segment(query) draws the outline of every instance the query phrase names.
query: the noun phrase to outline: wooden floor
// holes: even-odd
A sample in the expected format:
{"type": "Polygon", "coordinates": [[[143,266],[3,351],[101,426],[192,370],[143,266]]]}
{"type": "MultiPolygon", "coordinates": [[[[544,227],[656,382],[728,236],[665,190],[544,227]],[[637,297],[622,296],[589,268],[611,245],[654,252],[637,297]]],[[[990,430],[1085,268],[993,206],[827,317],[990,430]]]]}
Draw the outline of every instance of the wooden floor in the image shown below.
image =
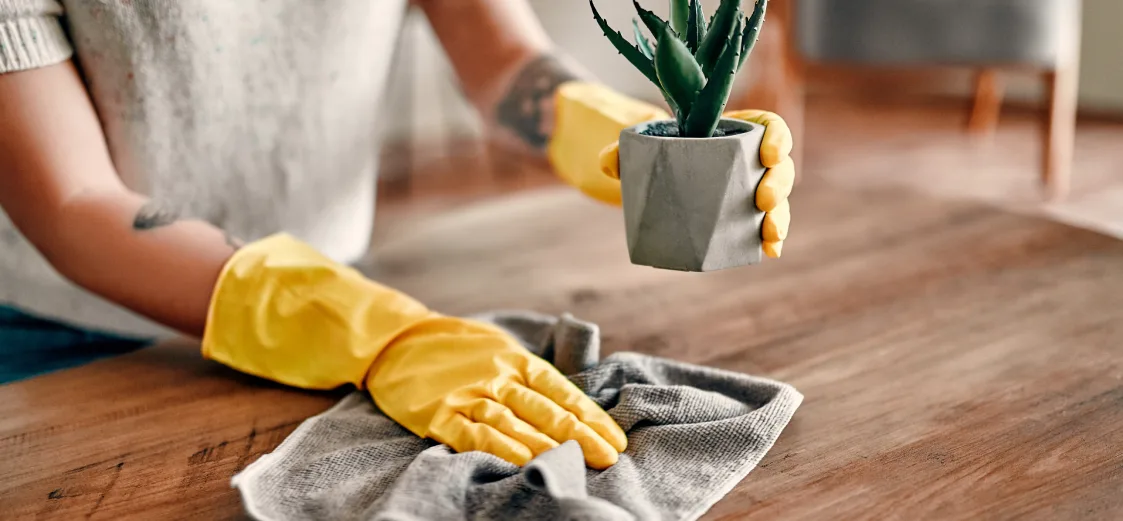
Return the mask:
{"type": "Polygon", "coordinates": [[[1123,120],[1083,119],[1078,126],[1072,191],[1066,199],[1046,204],[1039,184],[1042,122],[1038,114],[1024,110],[1007,109],[1002,116],[998,132],[989,140],[977,141],[964,132],[968,114],[965,105],[944,101],[922,103],[908,97],[881,103],[840,100],[811,103],[806,137],[808,155],[801,171],[808,181],[820,180],[863,188],[898,187],[946,199],[981,201],[1015,211],[1044,215],[1064,222],[1123,237],[1123,120]]]}

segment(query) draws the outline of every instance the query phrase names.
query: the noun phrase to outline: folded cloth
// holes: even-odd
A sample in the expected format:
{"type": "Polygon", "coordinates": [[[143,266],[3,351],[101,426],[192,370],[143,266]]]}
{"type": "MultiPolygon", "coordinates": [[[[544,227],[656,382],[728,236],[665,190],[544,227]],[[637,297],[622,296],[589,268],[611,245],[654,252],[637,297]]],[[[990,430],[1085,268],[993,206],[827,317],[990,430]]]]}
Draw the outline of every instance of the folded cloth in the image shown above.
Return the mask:
{"type": "Polygon", "coordinates": [[[522,469],[484,452],[455,453],[446,446],[417,437],[379,412],[369,397],[359,391],[349,395],[331,409],[302,423],[276,450],[255,461],[232,479],[250,516],[260,520],[278,521],[319,519],[395,521],[442,520],[693,520],[699,518],[748,474],[772,446],[804,398],[795,388],[780,382],[623,351],[599,361],[599,331],[597,326],[566,315],[559,318],[525,312],[499,312],[475,317],[495,324],[514,334],[529,350],[551,362],[608,412],[628,434],[628,447],[614,466],[601,472],[586,468],[579,445],[571,441],[545,452],[522,469]]]}

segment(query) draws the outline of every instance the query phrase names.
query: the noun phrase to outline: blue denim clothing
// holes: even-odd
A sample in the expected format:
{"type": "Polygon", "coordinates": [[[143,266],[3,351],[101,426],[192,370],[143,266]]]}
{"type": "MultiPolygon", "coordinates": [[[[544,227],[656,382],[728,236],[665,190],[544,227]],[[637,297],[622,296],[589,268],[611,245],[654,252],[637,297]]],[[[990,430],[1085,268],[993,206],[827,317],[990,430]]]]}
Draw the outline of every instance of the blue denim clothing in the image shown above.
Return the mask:
{"type": "Polygon", "coordinates": [[[134,351],[150,344],[152,340],[128,338],[81,329],[31,315],[12,307],[0,304],[0,385],[63,369],[77,366],[96,360],[134,351]]]}

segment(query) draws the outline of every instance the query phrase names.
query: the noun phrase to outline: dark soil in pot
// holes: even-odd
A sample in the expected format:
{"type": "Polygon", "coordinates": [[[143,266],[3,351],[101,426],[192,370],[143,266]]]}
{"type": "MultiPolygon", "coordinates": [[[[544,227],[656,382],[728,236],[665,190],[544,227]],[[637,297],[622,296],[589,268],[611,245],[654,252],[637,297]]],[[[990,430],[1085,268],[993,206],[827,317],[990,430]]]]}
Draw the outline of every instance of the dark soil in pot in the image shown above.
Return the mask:
{"type": "MultiPolygon", "coordinates": [[[[665,122],[657,122],[649,124],[641,133],[644,135],[655,137],[680,137],[680,129],[676,121],[667,121],[665,122]]],[[[715,131],[712,137],[714,138],[731,136],[744,133],[747,130],[740,128],[723,128],[719,127],[715,131]]],[[[704,138],[686,138],[689,139],[706,139],[704,138]]]]}

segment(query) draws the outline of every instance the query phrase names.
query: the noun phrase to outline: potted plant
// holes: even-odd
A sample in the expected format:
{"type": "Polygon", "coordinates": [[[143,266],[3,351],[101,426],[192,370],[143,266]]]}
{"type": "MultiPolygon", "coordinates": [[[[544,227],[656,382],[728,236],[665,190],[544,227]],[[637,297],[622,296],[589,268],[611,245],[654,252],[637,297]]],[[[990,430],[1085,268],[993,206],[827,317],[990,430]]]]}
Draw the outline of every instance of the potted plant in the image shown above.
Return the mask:
{"type": "Polygon", "coordinates": [[[707,23],[699,0],[670,0],[670,21],[665,21],[633,0],[639,19],[652,35],[651,41],[641,32],[640,23],[633,19],[635,45],[609,26],[590,0],[593,16],[609,40],[626,59],[659,88],[675,119],[648,122],[625,129],[619,137],[619,169],[629,255],[633,264],[685,271],[710,271],[758,263],[763,259],[761,230],[764,214],[754,205],[756,188],[765,172],[759,151],[764,132],[763,125],[722,117],[736,76],[760,35],[768,0],[756,0],[752,14],[746,18],[739,0],[723,0],[707,23]]]}

